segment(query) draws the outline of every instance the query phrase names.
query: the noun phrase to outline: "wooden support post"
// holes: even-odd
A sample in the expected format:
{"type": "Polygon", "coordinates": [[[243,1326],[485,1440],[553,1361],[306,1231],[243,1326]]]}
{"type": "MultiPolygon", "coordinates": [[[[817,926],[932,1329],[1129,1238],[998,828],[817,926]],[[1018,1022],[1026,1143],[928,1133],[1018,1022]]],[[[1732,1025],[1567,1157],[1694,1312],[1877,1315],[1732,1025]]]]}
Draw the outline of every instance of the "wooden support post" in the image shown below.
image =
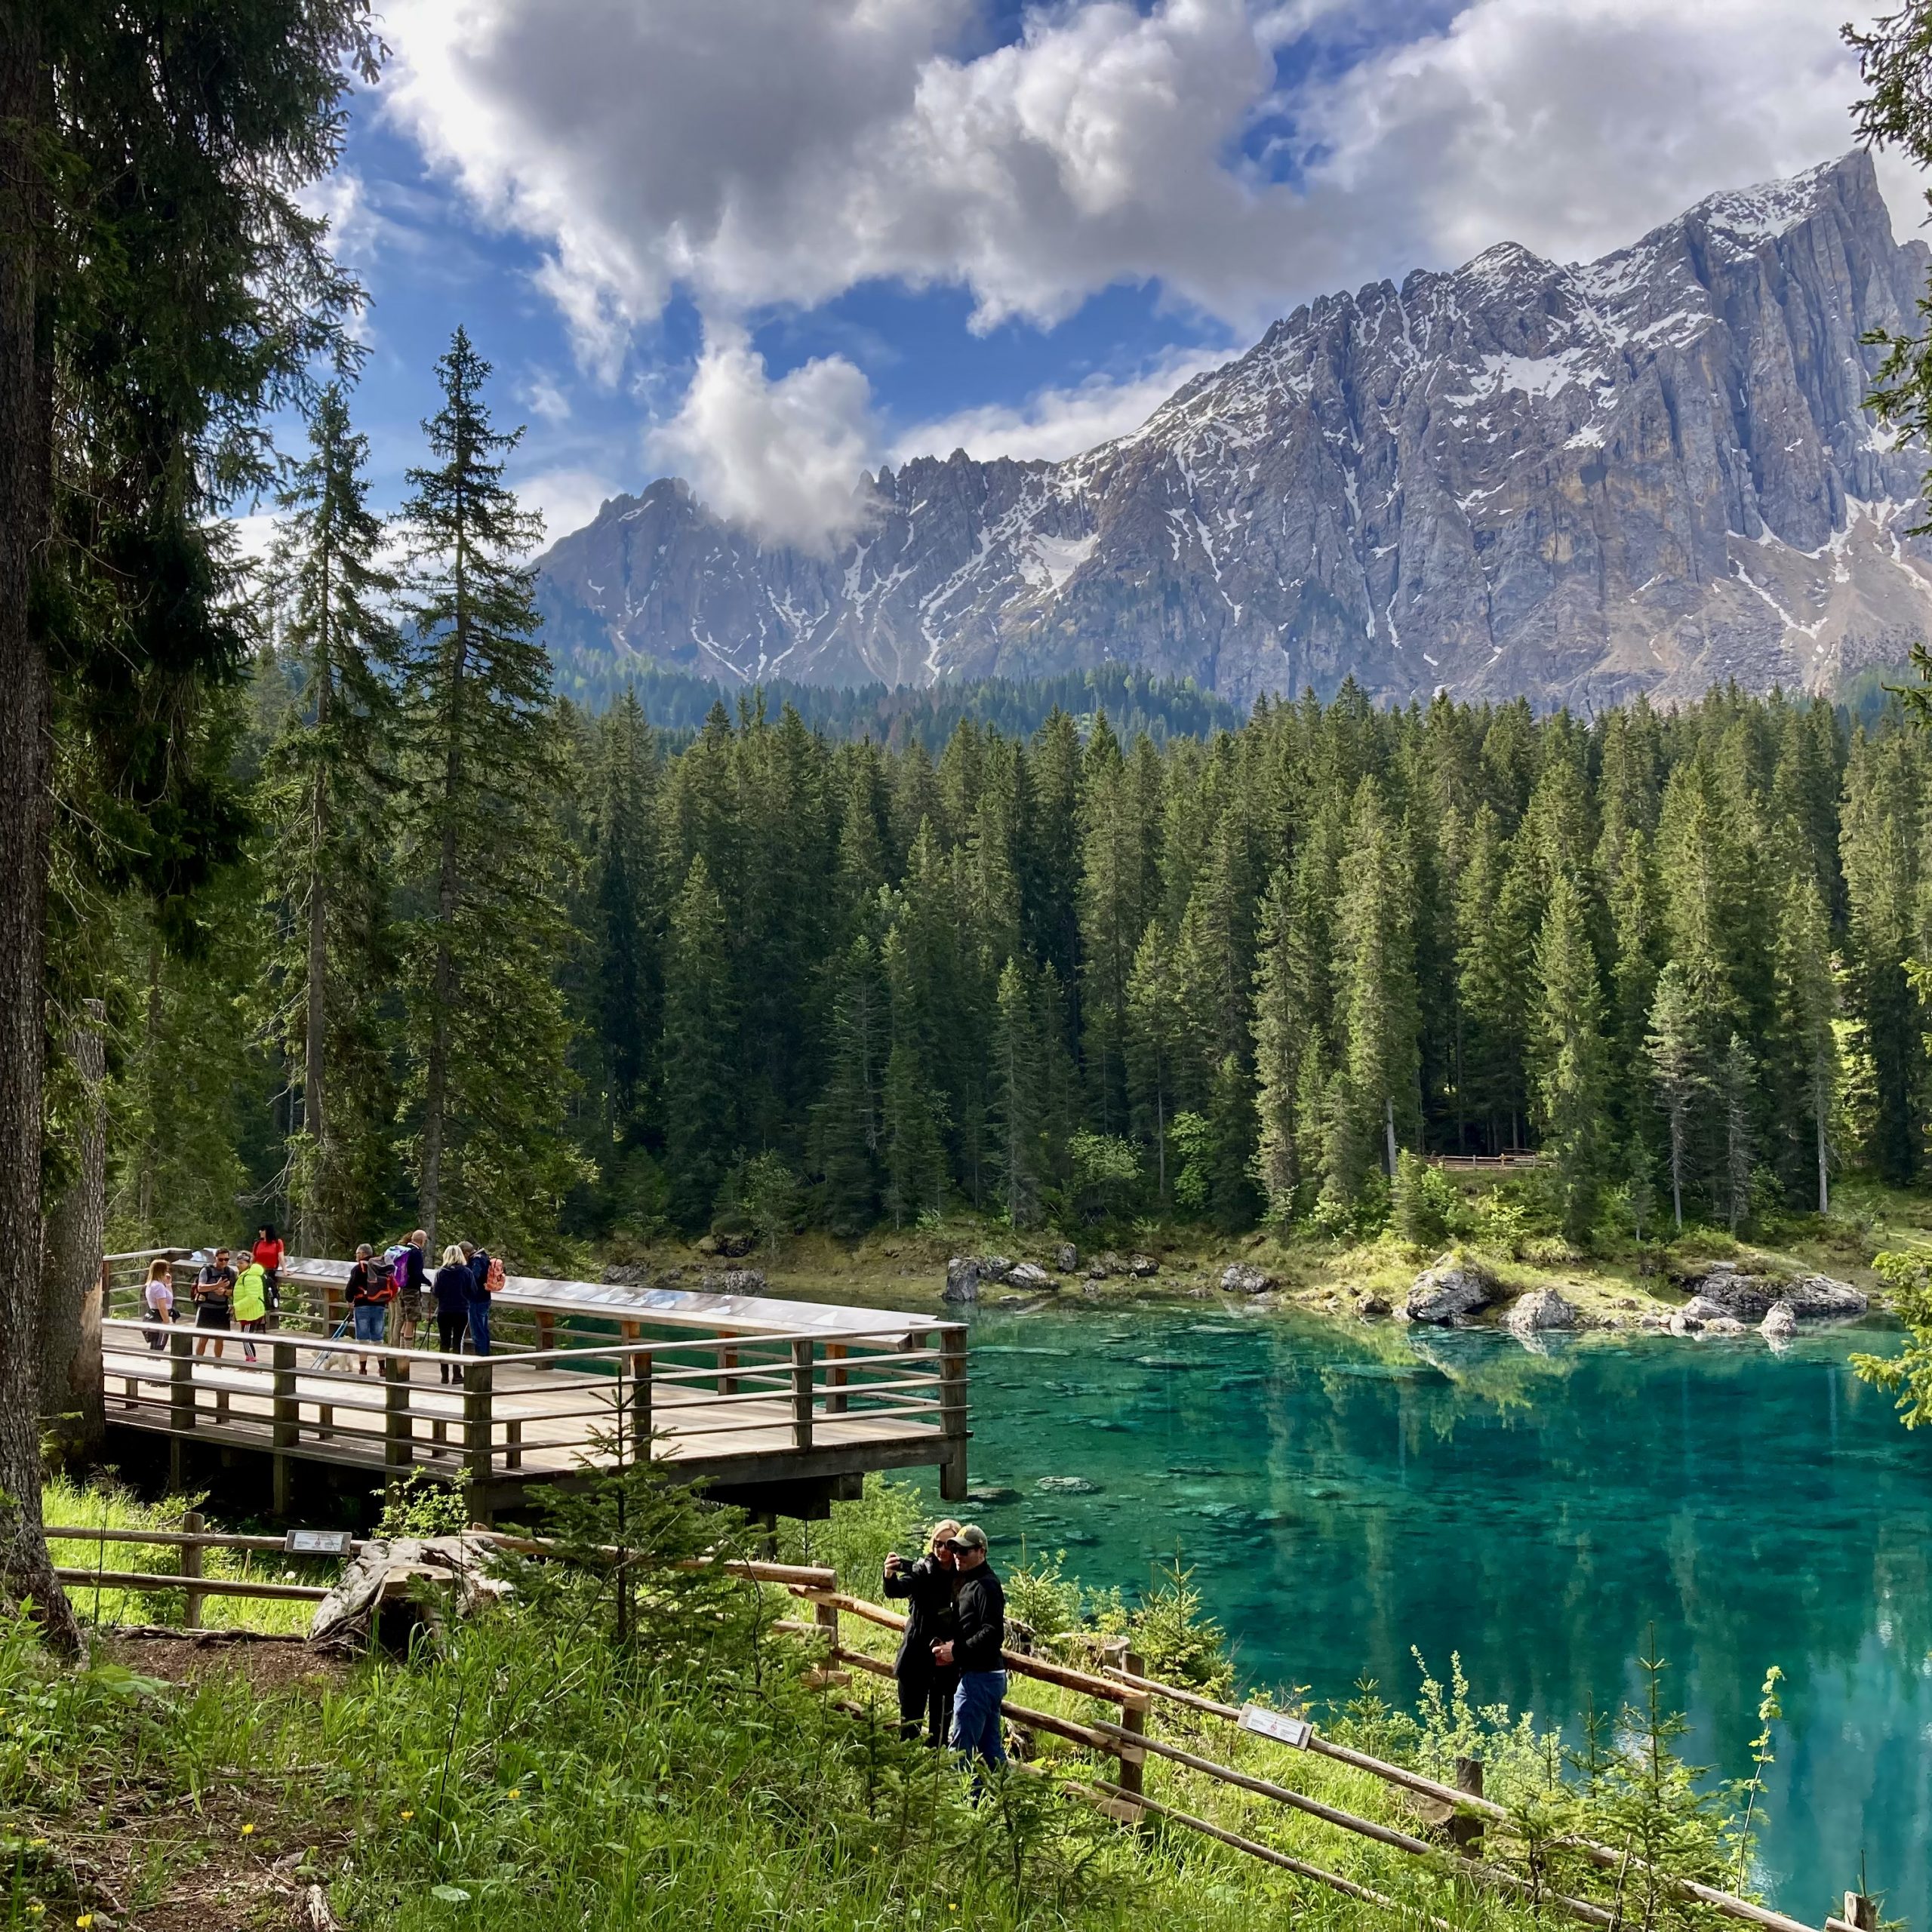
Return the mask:
{"type": "Polygon", "coordinates": [[[1876,1900],[1860,1892],[1848,1890],[1844,1894],[1843,1921],[1858,1932],[1877,1932],[1880,1922],[1876,1900]]]}
{"type": "Polygon", "coordinates": [[[841,1414],[847,1412],[848,1372],[844,1364],[849,1351],[846,1343],[827,1343],[825,1352],[829,1361],[828,1382],[831,1392],[827,1396],[826,1406],[828,1414],[841,1414]]]}
{"type": "Polygon", "coordinates": [[[272,1459],[273,1513],[278,1518],[286,1518],[291,1511],[294,1457],[300,1436],[300,1407],[296,1373],[297,1351],[294,1343],[277,1340],[271,1343],[272,1388],[272,1459]]]}
{"type": "MultiPolygon", "coordinates": [[[[1134,1801],[1140,1798],[1144,1786],[1144,1755],[1137,1753],[1131,1758],[1124,1755],[1119,1758],[1117,1783],[1134,1801]]],[[[1123,1707],[1121,1718],[1121,1728],[1138,1738],[1145,1733],[1146,1712],[1144,1706],[1123,1707]]],[[[1144,1660],[1130,1648],[1124,1652],[1121,1666],[1129,1675],[1140,1677],[1144,1674],[1144,1660]]],[[[1139,1817],[1131,1822],[1141,1822],[1139,1817]]]]}
{"type": "Polygon", "coordinates": [[[472,1512],[480,1521],[483,1515],[482,1495],[493,1474],[493,1374],[491,1361],[487,1358],[471,1358],[464,1364],[464,1434],[466,1464],[471,1494],[472,1512]]]}
{"type": "MultiPolygon", "coordinates": [[[[1452,1842],[1464,1857],[1474,1859],[1482,1857],[1484,1827],[1482,1818],[1459,1810],[1447,1822],[1447,1833],[1452,1842]]],[[[1454,1763],[1456,1789],[1473,1797],[1484,1796],[1484,1763],[1479,1758],[1458,1756],[1454,1763]]]]}
{"type": "Polygon", "coordinates": [[[505,1434],[504,1465],[506,1469],[520,1469],[522,1465],[521,1442],[521,1418],[512,1417],[506,1418],[503,1425],[505,1434]]]}
{"type": "Polygon", "coordinates": [[[949,1324],[940,1330],[940,1417],[944,1445],[941,1468],[941,1497],[946,1501],[964,1501],[968,1487],[967,1369],[966,1330],[962,1324],[949,1324]]]}
{"type": "Polygon", "coordinates": [[[410,1408],[411,1362],[407,1358],[392,1355],[382,1358],[381,1365],[385,1385],[384,1457],[386,1469],[392,1472],[405,1468],[413,1461],[413,1420],[410,1408]]]}
{"type": "Polygon", "coordinates": [[[191,1432],[195,1428],[195,1408],[193,1379],[193,1330],[179,1323],[169,1329],[170,1356],[170,1429],[178,1435],[191,1432]]]}
{"type": "Polygon", "coordinates": [[[728,1372],[739,1367],[739,1352],[734,1346],[721,1345],[717,1350],[719,1372],[717,1382],[717,1392],[721,1395],[734,1395],[738,1392],[738,1381],[728,1372]]]}
{"type": "Polygon", "coordinates": [[[814,1447],[814,1345],[810,1337],[798,1337],[791,1343],[794,1448],[808,1452],[814,1447]]]}
{"type": "MultiPolygon", "coordinates": [[[[555,1315],[553,1311],[540,1309],[534,1312],[539,1350],[546,1352],[555,1349],[555,1315]]],[[[539,1363],[537,1367],[541,1371],[554,1367],[554,1363],[539,1363]]]]}
{"type": "Polygon", "coordinates": [[[634,1463],[651,1460],[651,1441],[654,1427],[653,1392],[654,1356],[648,1349],[633,1353],[628,1358],[632,1379],[629,1393],[632,1460],[634,1463]]]}
{"type": "MultiPolygon", "coordinates": [[[[203,1547],[198,1543],[183,1543],[180,1550],[180,1574],[184,1579],[199,1579],[203,1573],[203,1547]]],[[[200,1627],[205,1593],[191,1585],[184,1592],[183,1626],[192,1629],[200,1627]]],[[[183,1516],[183,1531],[191,1535],[198,1535],[205,1530],[205,1521],[201,1512],[189,1510],[183,1516]]]]}

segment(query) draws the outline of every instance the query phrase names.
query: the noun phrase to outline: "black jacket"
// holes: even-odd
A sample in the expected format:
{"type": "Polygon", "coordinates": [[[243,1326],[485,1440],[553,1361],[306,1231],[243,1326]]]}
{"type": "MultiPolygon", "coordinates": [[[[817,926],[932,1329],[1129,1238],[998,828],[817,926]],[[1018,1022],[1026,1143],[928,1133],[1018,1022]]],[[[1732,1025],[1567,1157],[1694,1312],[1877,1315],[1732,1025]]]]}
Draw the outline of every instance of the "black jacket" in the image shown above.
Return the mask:
{"type": "Polygon", "coordinates": [[[934,1669],[931,1653],[932,1644],[955,1637],[957,1628],[954,1613],[955,1573],[928,1554],[896,1574],[887,1572],[882,1583],[886,1596],[909,1599],[908,1620],[894,1667],[899,1673],[931,1673],[934,1669]]]}
{"type": "Polygon", "coordinates": [[[1005,1600],[1001,1581],[985,1562],[961,1575],[954,1603],[958,1628],[954,1653],[956,1666],[963,1672],[986,1672],[1002,1669],[1005,1600]]]}
{"type": "Polygon", "coordinates": [[[466,1314],[474,1281],[469,1268],[458,1263],[439,1266],[434,1279],[433,1291],[435,1304],[439,1314],[466,1314]]]}

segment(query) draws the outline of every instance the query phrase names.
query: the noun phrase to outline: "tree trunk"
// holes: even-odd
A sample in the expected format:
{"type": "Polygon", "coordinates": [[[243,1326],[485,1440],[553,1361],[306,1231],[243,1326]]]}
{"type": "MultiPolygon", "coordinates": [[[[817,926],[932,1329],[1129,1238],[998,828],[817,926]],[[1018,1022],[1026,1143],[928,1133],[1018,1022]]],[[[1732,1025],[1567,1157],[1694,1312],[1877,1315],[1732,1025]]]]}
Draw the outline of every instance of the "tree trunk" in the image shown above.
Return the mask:
{"type": "Polygon", "coordinates": [[[1822,1217],[1829,1213],[1829,1152],[1825,1107],[1821,1104],[1816,1109],[1816,1151],[1818,1195],[1818,1212],[1822,1217]]]}
{"type": "Polygon", "coordinates": [[[51,312],[38,284],[45,214],[38,140],[51,107],[51,84],[41,45],[42,8],[32,0],[5,0],[0,5],[0,1596],[31,1601],[48,1639],[69,1651],[79,1648],[79,1629],[51,1567],[41,1517],[38,1334],[42,1232],[40,1199],[44,1068],[43,999],[46,897],[51,825],[51,688],[45,645],[29,625],[29,589],[48,536],[52,417],[51,312]]]}
{"type": "Polygon", "coordinates": [[[448,1082],[448,1014],[454,991],[454,964],[452,947],[459,897],[457,798],[464,777],[460,762],[460,718],[466,662],[467,626],[461,611],[463,590],[463,556],[459,543],[457,575],[458,611],[451,646],[452,662],[437,898],[437,940],[433,971],[431,1034],[426,1060],[420,1209],[431,1252],[438,1251],[448,1082]]]}
{"type": "Polygon", "coordinates": [[[106,1065],[104,1003],[90,1000],[88,1023],[74,1029],[69,1044],[85,1095],[75,1180],[46,1214],[40,1312],[40,1414],[63,1461],[85,1461],[98,1454],[105,1441],[105,1413],[101,1358],[101,1286],[105,1224],[106,1065]]]}
{"type": "MultiPolygon", "coordinates": [[[[324,759],[318,755],[313,779],[305,998],[305,1029],[303,1080],[303,1124],[309,1146],[309,1171],[304,1181],[300,1238],[304,1253],[318,1256],[329,1252],[329,1235],[320,1206],[332,1164],[328,1145],[329,1121],[325,1085],[328,881],[327,878],[328,780],[324,759]]],[[[331,668],[327,637],[326,583],[316,681],[318,740],[329,724],[331,668]]]]}
{"type": "Polygon", "coordinates": [[[1392,1097],[1385,1096],[1385,1142],[1387,1174],[1392,1182],[1396,1174],[1398,1163],[1398,1151],[1392,1097]]]}

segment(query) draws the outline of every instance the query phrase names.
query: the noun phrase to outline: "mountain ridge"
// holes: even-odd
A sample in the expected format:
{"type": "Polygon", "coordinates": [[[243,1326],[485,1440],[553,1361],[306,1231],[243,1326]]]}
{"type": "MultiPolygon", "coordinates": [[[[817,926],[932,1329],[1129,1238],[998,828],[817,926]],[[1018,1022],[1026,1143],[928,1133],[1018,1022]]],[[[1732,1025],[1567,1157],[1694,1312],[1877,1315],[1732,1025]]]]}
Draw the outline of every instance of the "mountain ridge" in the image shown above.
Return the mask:
{"type": "Polygon", "coordinates": [[[1561,265],[1503,242],[1451,271],[1420,270],[1298,306],[1241,355],[1189,380],[1134,431],[1061,462],[923,457],[869,476],[870,522],[830,558],[773,546],[712,516],[677,478],[612,501],[544,555],[539,590],[555,649],[617,672],[629,657],[746,681],[777,675],[830,684],[1044,675],[1118,660],[1246,703],[1263,692],[1334,688],[1350,674],[1376,697],[1527,696],[1546,703],[1694,696],[1715,681],[1825,689],[1932,629],[1932,550],[1903,533],[1915,519],[1922,459],[1897,447],[1862,407],[1881,354],[1863,335],[1910,326],[1932,251],[1894,239],[1869,155],[1859,151],[1783,180],[1717,194],[1593,263],[1561,265]]]}

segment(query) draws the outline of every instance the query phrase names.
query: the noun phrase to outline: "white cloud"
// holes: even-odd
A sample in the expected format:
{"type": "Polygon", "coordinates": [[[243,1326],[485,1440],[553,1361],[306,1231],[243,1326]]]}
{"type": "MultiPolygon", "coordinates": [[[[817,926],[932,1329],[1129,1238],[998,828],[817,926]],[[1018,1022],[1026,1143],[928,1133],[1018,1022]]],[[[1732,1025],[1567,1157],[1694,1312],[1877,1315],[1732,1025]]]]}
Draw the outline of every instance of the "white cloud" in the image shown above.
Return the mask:
{"type": "MultiPolygon", "coordinates": [[[[614,382],[635,332],[681,288],[712,318],[740,318],[769,304],[814,307],[872,279],[968,290],[978,328],[1014,317],[1051,325],[1109,285],[1147,282],[1247,338],[1301,299],[1421,266],[1451,266],[1506,238],[1563,260],[1589,257],[1629,239],[1708,192],[1787,173],[1846,149],[1859,80],[1830,11],[1803,0],[1471,0],[1438,32],[1417,34],[1407,0],[1053,0],[1028,12],[1017,41],[988,45],[979,0],[391,0],[385,28],[398,54],[384,95],[391,113],[487,220],[534,239],[546,254],[537,281],[567,321],[582,365],[614,382]],[[1275,55],[1297,39],[1292,85],[1277,86],[1275,55]],[[1269,169],[1242,158],[1266,134],[1269,169]]],[[[713,505],[765,532],[826,543],[853,521],[847,485],[872,447],[864,377],[836,357],[773,383],[737,332],[715,334],[689,395],[652,447],[680,462],[713,505]]],[[[1154,396],[1149,384],[1089,383],[934,424],[917,436],[991,453],[1063,454],[1070,438],[1115,432],[1154,396]]],[[[1895,210],[1921,214],[1896,165],[1884,175],[1895,210]]]]}
{"type": "Polygon", "coordinates": [[[892,454],[895,463],[921,454],[946,456],[958,448],[974,457],[1060,460],[1137,429],[1183,384],[1195,375],[1224,364],[1235,351],[1192,349],[1173,352],[1138,374],[1120,379],[1096,374],[1071,387],[1042,389],[1017,405],[987,405],[912,427],[897,438],[892,454]]]}
{"type": "Polygon", "coordinates": [[[540,512],[544,521],[544,544],[591,523],[605,500],[620,494],[621,487],[603,473],[579,467],[561,466],[543,469],[514,481],[512,486],[523,508],[540,512]]]}
{"type": "Polygon", "coordinates": [[[712,324],[682,408],[648,438],[652,457],[685,475],[713,511],[774,542],[825,552],[864,523],[867,506],[858,478],[876,442],[867,379],[842,356],[814,359],[774,382],[742,329],[734,324],[712,324]]]}
{"type": "Polygon", "coordinates": [[[568,421],[572,415],[571,403],[553,377],[546,371],[537,368],[531,372],[518,393],[521,400],[531,413],[554,426],[568,421]]]}

